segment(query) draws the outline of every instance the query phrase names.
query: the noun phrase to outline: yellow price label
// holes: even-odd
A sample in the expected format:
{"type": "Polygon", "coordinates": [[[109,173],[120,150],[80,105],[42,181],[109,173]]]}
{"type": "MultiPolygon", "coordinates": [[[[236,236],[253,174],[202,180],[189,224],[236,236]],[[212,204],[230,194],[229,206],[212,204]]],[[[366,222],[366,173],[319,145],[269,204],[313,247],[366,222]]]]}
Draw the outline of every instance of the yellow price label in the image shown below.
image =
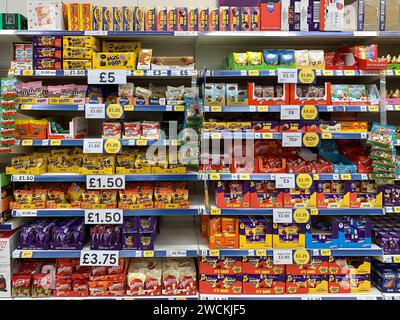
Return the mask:
{"type": "Polygon", "coordinates": [[[298,174],[296,178],[296,184],[299,188],[304,189],[308,189],[311,187],[313,180],[310,174],[298,174]]]}
{"type": "Polygon", "coordinates": [[[179,112],[183,112],[184,110],[184,105],[177,105],[173,107],[174,111],[179,112]]]}
{"type": "Polygon", "coordinates": [[[144,76],[145,72],[144,74],[144,70],[134,70],[133,72],[133,76],[144,76]]]}
{"type": "Polygon", "coordinates": [[[333,70],[323,70],[322,73],[324,76],[333,76],[333,70]]]}
{"type": "Polygon", "coordinates": [[[267,106],[258,106],[257,110],[260,112],[268,112],[269,111],[269,107],[267,106]]]}
{"type": "Polygon", "coordinates": [[[220,180],[220,174],[215,173],[211,173],[209,176],[210,180],[220,180]]]}
{"type": "Polygon", "coordinates": [[[264,249],[257,249],[256,252],[256,256],[258,256],[263,257],[267,255],[267,251],[264,249]]]}
{"type": "Polygon", "coordinates": [[[322,139],[332,139],[333,135],[332,137],[332,133],[322,133],[322,139]]]}
{"type": "Polygon", "coordinates": [[[311,215],[318,215],[319,214],[319,210],[314,208],[310,210],[311,215]]]}
{"type": "Polygon", "coordinates": [[[400,213],[400,207],[394,207],[393,209],[395,213],[400,213]]]}
{"type": "Polygon", "coordinates": [[[134,111],[134,105],[125,105],[124,107],[124,111],[129,112],[134,111]]]}
{"type": "Polygon", "coordinates": [[[212,207],[211,210],[211,215],[221,215],[221,210],[220,208],[212,207]]]}
{"type": "Polygon", "coordinates": [[[379,106],[377,105],[369,105],[368,108],[369,111],[372,112],[379,112],[379,106]]]}
{"type": "Polygon", "coordinates": [[[143,251],[143,257],[147,258],[154,257],[154,251],[150,251],[146,250],[147,251],[143,251]]]}
{"type": "Polygon", "coordinates": [[[323,256],[331,256],[332,254],[330,249],[321,249],[320,251],[320,255],[323,256]]]}
{"type": "Polygon", "coordinates": [[[308,68],[301,68],[298,75],[299,82],[305,84],[309,84],[314,83],[316,76],[315,70],[308,68]]]}
{"type": "Polygon", "coordinates": [[[239,174],[239,180],[250,180],[250,174],[239,174]]]}
{"type": "Polygon", "coordinates": [[[319,143],[319,137],[317,133],[313,132],[308,132],[303,135],[303,142],[304,146],[309,147],[316,147],[319,143]]]}
{"type": "Polygon", "coordinates": [[[293,213],[293,220],[297,223],[306,223],[309,221],[310,217],[309,211],[305,209],[296,209],[293,213]]]}
{"type": "Polygon", "coordinates": [[[355,75],[355,71],[353,70],[344,70],[344,75],[347,76],[354,76],[355,75]]]}
{"type": "Polygon", "coordinates": [[[259,70],[249,70],[248,73],[249,76],[259,76],[259,70]]]}
{"type": "Polygon", "coordinates": [[[393,263],[400,263],[400,256],[393,256],[392,261],[393,259],[393,263]]]}
{"type": "Polygon", "coordinates": [[[21,258],[32,258],[33,256],[33,252],[31,251],[24,250],[26,251],[22,251],[21,254],[21,258]]]}
{"type": "Polygon", "coordinates": [[[25,76],[33,76],[34,72],[33,70],[22,70],[22,75],[25,76]]]}
{"type": "Polygon", "coordinates": [[[262,133],[261,135],[262,139],[273,139],[273,133],[262,133]]]}
{"type": "Polygon", "coordinates": [[[221,112],[222,111],[222,107],[220,106],[211,106],[211,112],[221,112]]]}
{"type": "Polygon", "coordinates": [[[304,105],[301,109],[301,115],[304,120],[314,120],[316,119],[318,115],[318,111],[316,106],[314,105],[304,105]]]}
{"type": "Polygon", "coordinates": [[[117,104],[111,104],[106,107],[106,114],[108,118],[113,119],[121,119],[123,115],[123,109],[121,105],[117,104]]]}
{"type": "Polygon", "coordinates": [[[58,139],[51,139],[50,141],[50,145],[53,146],[60,146],[62,144],[62,140],[58,139]]]}
{"type": "Polygon", "coordinates": [[[222,138],[222,134],[221,133],[217,133],[213,132],[215,133],[211,133],[211,138],[214,139],[221,139],[222,138]]]}
{"type": "Polygon", "coordinates": [[[22,140],[21,145],[24,146],[32,146],[33,144],[33,140],[22,140]]]}
{"type": "Polygon", "coordinates": [[[104,150],[109,154],[115,154],[119,153],[122,147],[120,140],[113,138],[109,138],[111,139],[107,139],[104,143],[104,150]]]}
{"type": "Polygon", "coordinates": [[[175,139],[171,140],[170,141],[171,146],[176,146],[180,145],[180,141],[175,139]]]}
{"type": "Polygon", "coordinates": [[[351,175],[352,174],[340,174],[340,179],[343,180],[352,180],[351,175]]]}
{"type": "Polygon", "coordinates": [[[177,297],[175,300],[179,301],[180,300],[187,300],[186,297],[177,297]]]}
{"type": "Polygon", "coordinates": [[[397,111],[400,111],[400,105],[394,105],[394,109],[397,111]]]}
{"type": "Polygon", "coordinates": [[[299,249],[295,251],[293,255],[293,259],[296,264],[307,264],[310,260],[310,255],[308,251],[304,249],[299,249]]]}
{"type": "Polygon", "coordinates": [[[398,76],[400,75],[400,70],[395,70],[395,75],[398,76]]]}
{"type": "Polygon", "coordinates": [[[319,180],[320,178],[319,179],[319,174],[313,174],[313,180],[319,180]]]}
{"type": "Polygon", "coordinates": [[[24,104],[26,105],[21,105],[20,108],[22,110],[31,110],[32,109],[32,105],[28,105],[24,104]]]}
{"type": "Polygon", "coordinates": [[[137,140],[136,143],[137,146],[146,146],[147,144],[147,140],[137,140]]]}
{"type": "Polygon", "coordinates": [[[219,256],[220,255],[220,251],[218,250],[209,250],[209,256],[219,256]]]}

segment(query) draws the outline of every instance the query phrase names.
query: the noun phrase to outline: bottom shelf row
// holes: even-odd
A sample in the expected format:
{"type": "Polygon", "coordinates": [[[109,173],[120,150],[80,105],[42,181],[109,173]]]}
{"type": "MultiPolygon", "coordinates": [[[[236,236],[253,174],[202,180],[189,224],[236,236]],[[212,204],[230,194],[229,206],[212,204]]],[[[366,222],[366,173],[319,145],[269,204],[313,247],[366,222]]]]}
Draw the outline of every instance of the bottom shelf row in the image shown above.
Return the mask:
{"type": "Polygon", "coordinates": [[[76,299],[80,298],[101,299],[211,299],[286,299],[290,300],[335,299],[383,299],[382,292],[400,295],[400,283],[398,279],[399,268],[392,264],[387,265],[375,260],[371,264],[371,257],[327,257],[313,258],[310,264],[275,265],[270,257],[203,257],[197,258],[137,258],[131,259],[119,258],[115,266],[82,266],[79,259],[68,258],[56,259],[35,259],[15,260],[10,279],[2,279],[2,293],[8,292],[10,297],[22,299],[43,298],[76,299]]]}

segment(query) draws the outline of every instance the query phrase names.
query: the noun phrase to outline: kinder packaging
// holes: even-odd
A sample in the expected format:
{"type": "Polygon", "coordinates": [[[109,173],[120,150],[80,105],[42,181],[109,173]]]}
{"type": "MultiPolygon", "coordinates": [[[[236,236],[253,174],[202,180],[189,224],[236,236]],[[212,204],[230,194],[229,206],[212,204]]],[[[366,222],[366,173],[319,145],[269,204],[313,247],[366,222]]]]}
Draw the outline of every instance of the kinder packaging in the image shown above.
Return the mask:
{"type": "Polygon", "coordinates": [[[264,3],[261,3],[260,9],[261,23],[261,31],[276,31],[281,30],[281,0],[270,0],[264,3]]]}
{"type": "Polygon", "coordinates": [[[27,1],[27,10],[28,30],[65,30],[63,11],[67,11],[64,4],[60,1],[27,1]]]}

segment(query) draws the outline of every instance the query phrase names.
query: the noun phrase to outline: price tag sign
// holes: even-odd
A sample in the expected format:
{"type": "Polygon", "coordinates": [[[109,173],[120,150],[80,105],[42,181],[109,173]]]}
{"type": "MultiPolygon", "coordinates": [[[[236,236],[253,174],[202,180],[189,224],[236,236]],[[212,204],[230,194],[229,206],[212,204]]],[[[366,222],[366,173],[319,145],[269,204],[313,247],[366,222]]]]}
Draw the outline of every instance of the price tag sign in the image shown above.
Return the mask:
{"type": "Polygon", "coordinates": [[[127,74],[126,70],[88,70],[88,84],[126,84],[127,82],[127,74]]]}
{"type": "Polygon", "coordinates": [[[112,175],[114,176],[106,175],[88,175],[86,181],[86,188],[90,190],[111,189],[125,189],[125,176],[123,175],[112,175]]]}
{"type": "Polygon", "coordinates": [[[310,84],[315,83],[316,79],[316,74],[315,70],[307,68],[303,68],[298,70],[298,77],[299,83],[306,84],[310,84]]]}
{"type": "Polygon", "coordinates": [[[281,108],[281,120],[300,120],[300,106],[294,105],[282,105],[281,108]]]}
{"type": "Polygon", "coordinates": [[[104,141],[104,149],[106,153],[111,154],[116,154],[120,152],[122,147],[121,141],[118,139],[111,138],[104,141]]]}
{"type": "Polygon", "coordinates": [[[86,104],[85,107],[85,118],[88,119],[105,119],[105,104],[86,104]]]}
{"type": "Polygon", "coordinates": [[[314,105],[304,105],[301,109],[301,115],[302,119],[307,120],[315,120],[318,116],[318,110],[316,106],[314,105]]]}
{"type": "Polygon", "coordinates": [[[284,265],[293,263],[293,255],[292,250],[274,250],[273,253],[273,262],[275,265],[278,264],[284,265]]]}
{"type": "Polygon", "coordinates": [[[293,255],[294,262],[297,264],[302,264],[300,265],[307,264],[310,260],[310,256],[309,252],[305,249],[297,249],[293,255]]]}
{"type": "Polygon", "coordinates": [[[36,217],[37,215],[37,210],[16,210],[15,212],[15,216],[18,217],[36,217]]]}
{"type": "Polygon", "coordinates": [[[276,175],[276,188],[281,189],[290,189],[295,188],[295,175],[293,174],[278,174],[280,175],[276,175]]]}
{"type": "Polygon", "coordinates": [[[313,132],[308,132],[304,134],[303,138],[303,142],[304,146],[309,147],[316,147],[319,143],[319,137],[317,133],[313,132]]]}
{"type": "Polygon", "coordinates": [[[302,145],[302,133],[300,132],[283,132],[282,135],[282,146],[285,147],[301,147],[302,145]]]}
{"type": "Polygon", "coordinates": [[[166,257],[186,257],[187,255],[186,251],[166,251],[166,257]]]}
{"type": "Polygon", "coordinates": [[[122,106],[118,104],[108,104],[106,108],[106,114],[109,119],[119,119],[123,118],[124,112],[122,111],[124,111],[122,106]]]}
{"type": "Polygon", "coordinates": [[[64,76],[85,76],[86,72],[85,70],[64,70],[64,76]]]}
{"type": "Polygon", "coordinates": [[[282,208],[278,209],[273,209],[273,223],[292,223],[293,221],[292,213],[292,209],[285,209],[282,208]]]}
{"type": "Polygon", "coordinates": [[[119,252],[117,251],[108,251],[82,250],[80,254],[80,265],[83,266],[118,266],[119,258],[119,252]]]}
{"type": "Polygon", "coordinates": [[[92,209],[90,210],[85,210],[85,224],[122,224],[123,222],[123,210],[119,209],[92,209]]]}
{"type": "Polygon", "coordinates": [[[12,181],[15,182],[33,182],[34,180],[34,175],[13,175],[12,177],[12,181]]]}
{"type": "Polygon", "coordinates": [[[84,139],[83,148],[83,153],[97,153],[102,154],[103,152],[103,139],[84,139]]]}
{"type": "Polygon", "coordinates": [[[35,72],[37,76],[56,76],[56,70],[36,70],[35,72]]]}
{"type": "Polygon", "coordinates": [[[298,81],[298,74],[297,69],[278,69],[278,83],[297,83],[298,81]]]}

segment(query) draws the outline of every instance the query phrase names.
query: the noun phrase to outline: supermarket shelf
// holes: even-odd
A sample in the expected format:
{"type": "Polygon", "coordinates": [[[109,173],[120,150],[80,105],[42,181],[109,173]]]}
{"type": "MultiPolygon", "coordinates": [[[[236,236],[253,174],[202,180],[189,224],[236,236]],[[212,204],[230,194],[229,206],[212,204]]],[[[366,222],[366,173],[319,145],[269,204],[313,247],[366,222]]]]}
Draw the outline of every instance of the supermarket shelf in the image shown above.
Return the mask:
{"type": "MultiPolygon", "coordinates": [[[[55,174],[47,173],[49,174],[35,175],[11,175],[11,181],[16,182],[77,182],[86,182],[86,175],[72,174],[71,173],[65,174],[55,174]]],[[[198,173],[187,173],[185,174],[147,174],[125,175],[125,179],[127,182],[140,181],[198,181],[198,173]]]]}
{"type": "Polygon", "coordinates": [[[21,219],[17,219],[13,218],[3,223],[5,224],[0,224],[0,231],[11,231],[17,229],[21,226],[25,224],[28,221],[21,219]]]}
{"type": "MultiPolygon", "coordinates": [[[[371,209],[349,208],[316,208],[312,209],[307,209],[311,215],[322,215],[326,216],[337,215],[355,215],[359,216],[380,215],[384,215],[385,213],[384,209],[371,209]]],[[[220,215],[273,215],[274,209],[270,208],[218,208],[213,205],[209,211],[203,213],[213,215],[215,211],[220,215]]],[[[296,209],[292,209],[293,213],[296,209]]]]}
{"type": "Polygon", "coordinates": [[[59,300],[198,300],[200,295],[183,295],[181,296],[102,296],[104,297],[98,296],[76,297],[41,297],[37,298],[29,297],[17,297],[7,300],[34,301],[59,300]]]}
{"type": "MultiPolygon", "coordinates": [[[[73,104],[69,105],[61,104],[42,104],[30,105],[24,104],[26,105],[20,105],[19,108],[20,111],[81,111],[85,111],[85,104],[73,104]]],[[[124,105],[124,112],[131,112],[135,111],[140,112],[180,112],[184,111],[184,106],[162,105],[124,105]]]]}
{"type": "Polygon", "coordinates": [[[386,111],[400,111],[400,105],[386,105],[385,108],[386,111]]]}
{"type": "MultiPolygon", "coordinates": [[[[278,75],[278,69],[274,70],[206,70],[206,77],[273,77],[278,75]]],[[[377,77],[381,75],[380,71],[374,70],[315,70],[316,76],[326,76],[332,77],[339,76],[337,77],[371,76],[377,77]]]]}
{"type": "Polygon", "coordinates": [[[238,106],[235,105],[231,106],[204,106],[204,111],[207,112],[280,112],[281,108],[281,107],[277,105],[276,106],[270,105],[272,106],[253,106],[245,105],[241,106],[237,105],[238,106]]]}
{"type": "MultiPolygon", "coordinates": [[[[282,140],[282,133],[265,133],[243,132],[202,132],[202,139],[210,139],[214,140],[225,139],[271,139],[282,140]]],[[[368,139],[368,133],[344,132],[339,133],[317,133],[320,139],[350,139],[354,140],[361,139],[368,139]]]]}
{"type": "Polygon", "coordinates": [[[377,256],[374,258],[384,263],[400,263],[400,254],[394,255],[386,254],[384,254],[380,256],[377,256]]]}
{"type": "MultiPolygon", "coordinates": [[[[16,140],[15,146],[33,147],[42,146],[54,147],[65,146],[73,146],[84,147],[84,139],[36,139],[32,140],[28,139],[24,139],[22,140],[16,140]]],[[[175,145],[175,146],[180,144],[180,141],[176,140],[145,140],[123,139],[119,139],[122,146],[132,146],[155,145],[162,145],[164,146],[175,145]]],[[[105,141],[108,139],[102,139],[105,141]]]]}
{"type": "MultiPolygon", "coordinates": [[[[174,226],[169,224],[161,225],[160,229],[160,233],[157,237],[154,250],[119,250],[119,256],[124,258],[147,257],[198,257],[198,245],[196,233],[193,227],[190,227],[186,225],[180,225],[179,223],[174,226]]],[[[80,256],[81,250],[23,250],[15,249],[12,254],[12,258],[79,258],[80,256]]],[[[82,251],[91,249],[88,244],[82,251]]]]}
{"type": "MultiPolygon", "coordinates": [[[[204,212],[205,210],[204,206],[198,205],[192,205],[188,208],[184,209],[147,209],[127,210],[123,210],[123,214],[125,217],[140,216],[190,216],[197,215],[204,212]]],[[[12,216],[15,217],[85,217],[85,209],[28,209],[24,210],[22,209],[20,210],[12,210],[12,216]]],[[[0,231],[2,226],[0,225],[0,231]]]]}
{"type": "Polygon", "coordinates": [[[383,296],[379,290],[375,288],[371,288],[371,292],[367,293],[357,294],[298,294],[276,295],[222,295],[200,294],[200,300],[382,300],[383,296]]]}

